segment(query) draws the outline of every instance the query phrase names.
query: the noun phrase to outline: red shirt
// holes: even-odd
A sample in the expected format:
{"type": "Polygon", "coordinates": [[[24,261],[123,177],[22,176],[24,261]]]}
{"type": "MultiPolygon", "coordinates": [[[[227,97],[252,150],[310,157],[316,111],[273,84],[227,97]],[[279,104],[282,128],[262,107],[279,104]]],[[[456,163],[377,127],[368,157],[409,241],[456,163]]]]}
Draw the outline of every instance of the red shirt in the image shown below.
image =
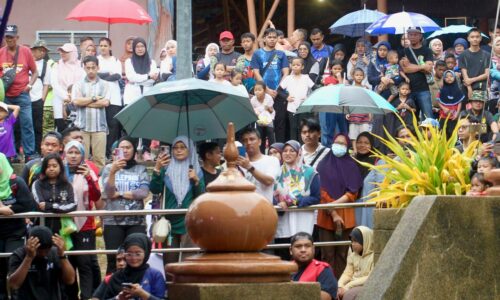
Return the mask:
{"type": "Polygon", "coordinates": [[[339,84],[339,80],[334,76],[333,76],[329,75],[331,76],[326,77],[323,82],[324,86],[332,85],[336,85],[339,84]]]}
{"type": "MultiPolygon", "coordinates": [[[[25,89],[29,82],[30,70],[32,73],[37,70],[35,62],[31,52],[30,48],[25,46],[19,45],[16,76],[14,81],[6,93],[6,97],[16,97],[20,95],[25,89]]],[[[8,52],[7,46],[0,49],[0,65],[2,69],[2,74],[13,67],[14,59],[14,55],[8,52]]]]}

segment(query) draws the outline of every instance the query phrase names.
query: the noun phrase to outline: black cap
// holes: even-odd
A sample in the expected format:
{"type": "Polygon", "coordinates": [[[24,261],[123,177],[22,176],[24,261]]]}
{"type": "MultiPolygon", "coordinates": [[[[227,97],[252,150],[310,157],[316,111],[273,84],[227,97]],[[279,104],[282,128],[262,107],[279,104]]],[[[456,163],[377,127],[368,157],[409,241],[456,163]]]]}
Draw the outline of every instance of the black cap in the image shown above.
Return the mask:
{"type": "Polygon", "coordinates": [[[407,29],[407,33],[422,33],[422,31],[420,27],[410,27],[407,29]]]}
{"type": "Polygon", "coordinates": [[[17,36],[18,34],[18,29],[17,25],[13,25],[13,24],[11,25],[7,25],[5,32],[5,36],[17,36]]]}

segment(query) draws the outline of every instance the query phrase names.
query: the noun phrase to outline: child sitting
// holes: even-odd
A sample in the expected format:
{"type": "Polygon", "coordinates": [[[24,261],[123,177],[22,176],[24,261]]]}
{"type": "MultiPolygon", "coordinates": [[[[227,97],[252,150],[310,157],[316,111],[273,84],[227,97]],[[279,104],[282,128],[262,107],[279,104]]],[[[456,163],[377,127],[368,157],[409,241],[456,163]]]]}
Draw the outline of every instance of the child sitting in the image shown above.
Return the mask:
{"type": "Polygon", "coordinates": [[[18,116],[20,111],[20,107],[16,105],[8,105],[4,102],[0,102],[0,153],[3,153],[6,157],[6,158],[12,162],[16,156],[16,151],[14,143],[14,139],[13,135],[14,133],[13,128],[18,116]],[[9,109],[14,110],[9,115],[9,109]]]}
{"type": "Polygon", "coordinates": [[[384,72],[380,75],[394,81],[394,83],[389,84],[389,88],[391,92],[391,96],[388,99],[389,102],[392,102],[393,98],[394,100],[398,94],[398,86],[401,82],[403,78],[408,84],[410,80],[402,70],[400,70],[398,52],[394,50],[390,50],[387,55],[388,63],[384,67],[384,72]]]}
{"type": "Polygon", "coordinates": [[[484,179],[484,174],[482,173],[477,173],[472,176],[471,181],[471,188],[469,192],[467,192],[468,197],[469,196],[482,196],[487,194],[485,192],[487,188],[491,186],[491,184],[484,179]]]}

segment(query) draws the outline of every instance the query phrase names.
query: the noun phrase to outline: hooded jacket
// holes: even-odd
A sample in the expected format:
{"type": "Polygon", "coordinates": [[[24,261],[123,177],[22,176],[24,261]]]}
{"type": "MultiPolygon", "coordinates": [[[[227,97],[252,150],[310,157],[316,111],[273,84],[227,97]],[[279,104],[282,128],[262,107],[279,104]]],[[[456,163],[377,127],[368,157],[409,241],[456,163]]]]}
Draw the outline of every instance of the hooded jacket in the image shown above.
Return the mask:
{"type": "Polygon", "coordinates": [[[357,228],[361,231],[363,238],[363,247],[362,256],[352,251],[352,248],[349,248],[346,267],[338,282],[338,287],[347,290],[357,286],[362,286],[370,274],[374,266],[373,237],[373,232],[370,228],[363,226],[358,226],[357,228]]]}

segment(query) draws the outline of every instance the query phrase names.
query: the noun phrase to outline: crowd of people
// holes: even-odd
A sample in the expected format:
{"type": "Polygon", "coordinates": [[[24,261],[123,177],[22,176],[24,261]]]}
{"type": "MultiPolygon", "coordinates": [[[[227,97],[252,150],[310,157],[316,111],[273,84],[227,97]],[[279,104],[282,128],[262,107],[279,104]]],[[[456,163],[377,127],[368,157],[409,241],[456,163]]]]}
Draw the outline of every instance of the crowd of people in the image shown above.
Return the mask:
{"type": "MultiPolygon", "coordinates": [[[[481,43],[481,32],[475,27],[446,50],[440,40],[432,39],[427,46],[419,28],[409,28],[397,46],[383,40],[372,46],[369,39],[359,38],[351,55],[343,44],[326,45],[323,31],[298,29],[288,38],[272,26],[266,29],[262,41],[250,33],[241,34],[240,41],[244,53],[235,52],[235,36],[229,31],[221,32],[219,43],[209,43],[204,56],[192,66],[194,77],[245,91],[258,120],[238,132],[240,155],[236,163],[243,176],[256,185],[256,192],[281,209],[275,243],[291,243],[291,248],[274,252],[283,259],[296,261],[300,270],[291,278],[295,281],[319,281],[323,299],[355,299],[373,266],[371,209],[338,209],[314,211],[287,211],[290,206],[303,207],[321,203],[342,203],[363,201],[383,178],[358,162],[381,164],[370,155],[374,149],[389,153],[371,133],[384,136],[384,128],[404,145],[412,134],[429,126],[442,127],[447,120],[447,135],[458,125],[459,151],[479,139],[483,141],[473,165],[471,195],[482,195],[488,185],[482,174],[498,166],[499,145],[500,28],[490,29],[490,43],[481,43]],[[297,115],[297,109],[313,90],[338,83],[376,91],[396,108],[397,113],[384,115],[326,113],[297,115]],[[324,247],[316,251],[312,242],[351,240],[352,246],[324,247]],[[411,126],[414,114],[420,123],[418,129],[411,126]]],[[[177,42],[168,40],[157,64],[150,56],[145,39],[130,36],[124,43],[124,54],[119,58],[112,56],[112,40],[103,37],[97,43],[90,37],[82,38],[79,47],[69,42],[58,48],[60,59],[56,63],[48,55],[49,50],[44,40],[36,40],[30,48],[18,44],[18,26],[8,25],[5,35],[5,46],[0,49],[0,64],[5,93],[4,102],[0,102],[0,215],[34,211],[62,213],[97,209],[112,210],[143,210],[150,194],[158,195],[156,206],[162,209],[187,208],[222,171],[220,141],[195,142],[182,135],[165,145],[153,140],[130,138],[113,117],[159,82],[176,80],[177,42]],[[23,173],[16,177],[10,164],[25,161],[23,173]],[[154,165],[152,176],[142,161],[152,161],[154,165]]],[[[101,268],[96,255],[65,256],[65,250],[96,250],[97,217],[47,218],[43,226],[31,219],[29,233],[24,219],[4,219],[0,221],[0,252],[14,252],[9,259],[0,259],[0,299],[6,299],[10,286],[12,299],[36,299],[42,293],[45,299],[130,299],[163,299],[167,290],[163,273],[147,265],[152,246],[145,216],[115,216],[101,217],[105,247],[119,253],[107,256],[106,278],[101,282],[101,268]]],[[[158,247],[194,247],[182,215],[168,215],[171,228],[168,240],[158,247]]],[[[182,260],[178,252],[163,255],[164,264],[182,260]]]]}

